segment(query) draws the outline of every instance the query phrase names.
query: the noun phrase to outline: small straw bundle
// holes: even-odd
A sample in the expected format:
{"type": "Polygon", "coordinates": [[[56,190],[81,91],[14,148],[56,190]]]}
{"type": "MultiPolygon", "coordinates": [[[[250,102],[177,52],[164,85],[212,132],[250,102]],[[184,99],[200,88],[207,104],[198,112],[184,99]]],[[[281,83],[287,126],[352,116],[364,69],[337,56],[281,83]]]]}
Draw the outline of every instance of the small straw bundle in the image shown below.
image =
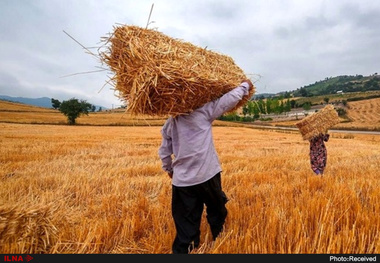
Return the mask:
{"type": "Polygon", "coordinates": [[[0,209],[0,251],[8,253],[19,253],[17,254],[31,253],[35,254],[40,253],[48,253],[51,246],[55,245],[58,239],[58,230],[52,223],[50,219],[51,212],[52,212],[48,206],[42,207],[41,206],[24,208],[12,207],[6,207],[2,206],[0,209]]]}
{"type": "MultiPolygon", "coordinates": [[[[235,64],[232,58],[194,45],[190,43],[169,37],[155,30],[141,28],[136,26],[125,26],[114,27],[114,33],[109,37],[104,39],[106,50],[99,53],[101,62],[107,64],[115,75],[110,80],[119,93],[119,97],[127,103],[127,111],[133,114],[138,114],[164,116],[169,115],[175,116],[188,113],[208,102],[220,97],[240,84],[243,80],[248,79],[241,69],[235,64]]],[[[244,105],[254,93],[254,87],[248,96],[244,97],[232,111],[244,105]]]]}
{"type": "Polygon", "coordinates": [[[314,137],[322,133],[326,133],[329,128],[340,122],[340,120],[337,112],[332,104],[326,106],[316,113],[315,113],[304,118],[300,121],[295,124],[298,128],[301,133],[304,140],[309,140],[314,137]]]}

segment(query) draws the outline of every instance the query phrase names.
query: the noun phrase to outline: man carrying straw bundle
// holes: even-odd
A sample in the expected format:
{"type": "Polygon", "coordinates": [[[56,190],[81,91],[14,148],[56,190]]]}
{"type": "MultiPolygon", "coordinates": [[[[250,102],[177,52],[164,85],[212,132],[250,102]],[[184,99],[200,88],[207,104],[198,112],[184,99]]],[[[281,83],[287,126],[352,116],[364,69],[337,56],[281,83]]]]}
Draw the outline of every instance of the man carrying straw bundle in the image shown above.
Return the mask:
{"type": "Polygon", "coordinates": [[[106,50],[100,53],[101,61],[107,64],[115,75],[110,79],[121,96],[127,103],[127,111],[131,113],[155,116],[170,116],[162,127],[162,142],[158,152],[162,162],[162,167],[172,179],[172,214],[176,229],[176,236],[172,245],[172,253],[188,253],[200,244],[200,226],[204,203],[207,207],[207,218],[214,241],[222,230],[227,214],[226,204],[227,198],[221,187],[221,166],[213,143],[212,122],[226,112],[231,112],[245,104],[256,91],[250,79],[241,81],[248,78],[241,68],[237,66],[231,57],[206,49],[178,39],[174,39],[156,30],[125,25],[116,27],[112,35],[105,39],[106,50]]]}
{"type": "Polygon", "coordinates": [[[212,125],[213,121],[236,106],[243,98],[251,92],[254,87],[250,80],[245,80],[237,87],[215,100],[207,103],[190,113],[168,118],[161,130],[162,142],[159,151],[163,170],[167,172],[172,181],[172,214],[176,229],[176,235],[172,247],[172,252],[184,254],[190,253],[195,248],[199,246],[200,240],[200,226],[204,205],[206,205],[207,219],[211,229],[213,240],[215,240],[222,230],[227,214],[226,204],[228,200],[221,187],[221,165],[214,146],[212,134],[212,125]]]}

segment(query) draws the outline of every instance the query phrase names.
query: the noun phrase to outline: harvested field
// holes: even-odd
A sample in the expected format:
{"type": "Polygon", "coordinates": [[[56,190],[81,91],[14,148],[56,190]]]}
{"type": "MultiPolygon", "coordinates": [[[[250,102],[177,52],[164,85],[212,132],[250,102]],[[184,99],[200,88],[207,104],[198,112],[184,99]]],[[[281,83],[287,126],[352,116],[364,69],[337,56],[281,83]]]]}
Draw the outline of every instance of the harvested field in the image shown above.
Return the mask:
{"type": "MultiPolygon", "coordinates": [[[[146,254],[171,253],[171,244],[175,231],[170,211],[171,193],[170,180],[160,167],[157,151],[161,140],[159,126],[135,127],[66,126],[56,125],[33,125],[0,123],[0,237],[0,252],[6,254],[21,253],[129,253],[146,254]],[[29,229],[26,232],[13,229],[29,229]]],[[[212,244],[205,216],[202,221],[201,247],[193,253],[226,253],[230,254],[253,253],[380,253],[380,185],[378,168],[380,163],[380,136],[333,134],[326,146],[328,150],[328,160],[325,174],[322,178],[314,176],[309,166],[308,141],[303,141],[298,132],[265,131],[240,127],[214,127],[215,144],[223,167],[222,184],[231,201],[227,205],[229,212],[224,233],[212,244]]]]}
{"type": "MultiPolygon", "coordinates": [[[[348,102],[346,108],[348,121],[346,118],[341,117],[341,122],[333,126],[333,128],[345,129],[360,130],[380,130],[380,98],[348,102]]],[[[296,127],[296,123],[300,121],[294,117],[283,120],[285,121],[277,120],[271,121],[265,123],[269,125],[274,125],[292,127],[296,127]]]]}
{"type": "Polygon", "coordinates": [[[365,129],[369,127],[380,130],[380,98],[376,98],[362,101],[358,101],[350,102],[348,104],[347,114],[351,121],[347,123],[343,123],[339,126],[341,127],[365,129]]]}

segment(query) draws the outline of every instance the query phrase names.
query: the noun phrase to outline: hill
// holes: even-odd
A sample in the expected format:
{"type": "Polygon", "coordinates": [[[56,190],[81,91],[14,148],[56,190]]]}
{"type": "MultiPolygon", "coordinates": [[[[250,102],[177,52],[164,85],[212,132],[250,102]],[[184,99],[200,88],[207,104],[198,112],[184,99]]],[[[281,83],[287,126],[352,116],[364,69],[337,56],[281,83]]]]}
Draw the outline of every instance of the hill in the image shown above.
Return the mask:
{"type": "MultiPolygon", "coordinates": [[[[46,97],[36,98],[15,97],[13,97],[4,95],[0,95],[0,100],[3,100],[12,102],[16,102],[25,104],[30,105],[47,108],[52,108],[52,105],[51,98],[46,97]]],[[[96,108],[96,110],[99,110],[99,108],[103,109],[107,109],[106,107],[98,105],[94,105],[96,108]]]]}
{"type": "Polygon", "coordinates": [[[0,95],[0,99],[3,100],[8,101],[17,102],[25,104],[37,106],[47,108],[52,108],[51,98],[46,97],[36,98],[15,97],[13,97],[4,95],[0,95]]]}
{"type": "Polygon", "coordinates": [[[324,80],[318,81],[313,84],[311,84],[290,92],[296,97],[304,97],[319,96],[323,95],[332,94],[352,92],[364,92],[369,91],[380,90],[380,77],[375,73],[374,75],[368,76],[359,75],[351,76],[346,75],[334,77],[326,78],[324,80]]]}

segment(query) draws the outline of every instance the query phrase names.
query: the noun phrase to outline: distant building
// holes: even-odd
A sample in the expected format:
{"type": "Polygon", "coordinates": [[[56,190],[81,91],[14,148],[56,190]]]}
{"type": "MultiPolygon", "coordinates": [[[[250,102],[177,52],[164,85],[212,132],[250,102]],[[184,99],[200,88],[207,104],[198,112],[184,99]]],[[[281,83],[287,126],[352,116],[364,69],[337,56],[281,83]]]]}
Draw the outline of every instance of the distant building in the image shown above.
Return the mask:
{"type": "Polygon", "coordinates": [[[337,91],[337,94],[343,94],[343,92],[344,91],[341,90],[337,91]]]}

